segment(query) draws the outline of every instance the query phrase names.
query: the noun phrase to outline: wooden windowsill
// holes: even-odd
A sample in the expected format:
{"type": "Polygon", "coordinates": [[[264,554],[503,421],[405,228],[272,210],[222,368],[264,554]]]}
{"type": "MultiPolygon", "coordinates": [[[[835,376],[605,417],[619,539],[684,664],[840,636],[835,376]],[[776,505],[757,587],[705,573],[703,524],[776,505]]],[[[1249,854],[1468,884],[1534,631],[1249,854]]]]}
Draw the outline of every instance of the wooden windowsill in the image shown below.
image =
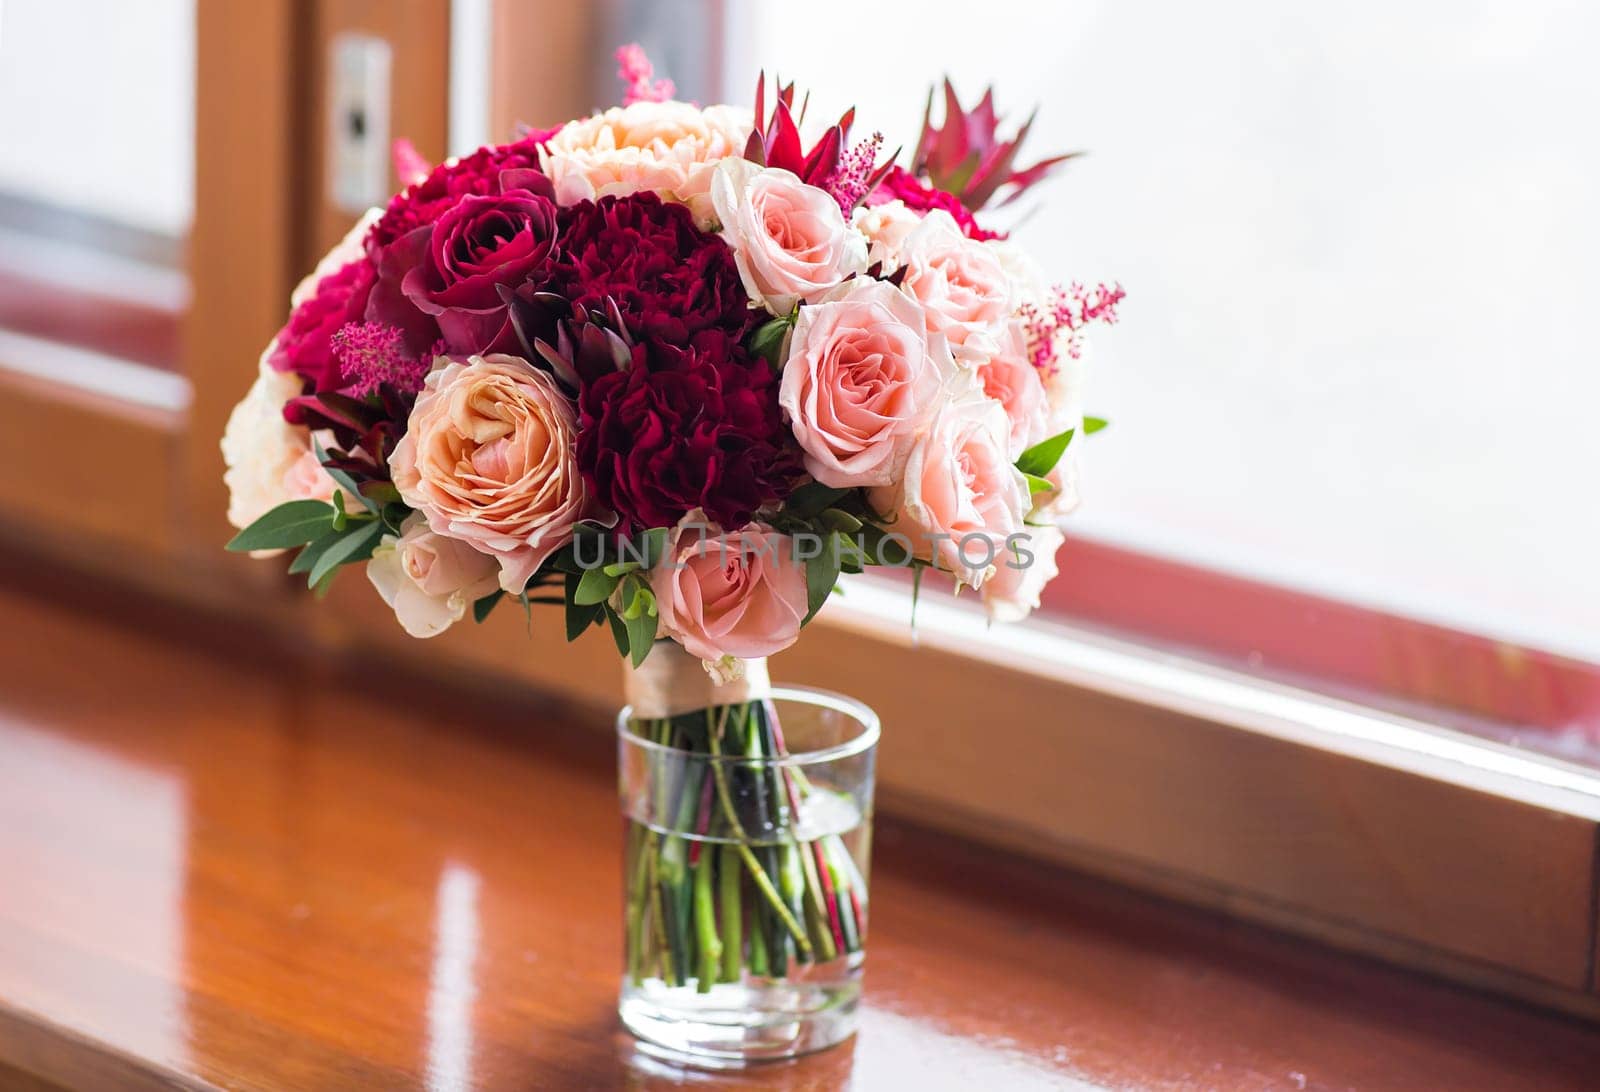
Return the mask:
{"type": "MultiPolygon", "coordinates": [[[[670,1086],[677,1075],[636,1053],[612,1013],[619,961],[619,848],[609,743],[548,703],[483,704],[420,686],[379,704],[363,696],[377,678],[321,671],[199,617],[115,618],[0,586],[0,1076],[9,1086],[318,1088],[582,1088],[670,1086]]],[[[739,1087],[1082,1088],[1588,1088],[1600,1050],[1600,1031],[904,824],[879,820],[867,995],[860,1036],[852,1045],[730,1082],[739,1087]]]]}

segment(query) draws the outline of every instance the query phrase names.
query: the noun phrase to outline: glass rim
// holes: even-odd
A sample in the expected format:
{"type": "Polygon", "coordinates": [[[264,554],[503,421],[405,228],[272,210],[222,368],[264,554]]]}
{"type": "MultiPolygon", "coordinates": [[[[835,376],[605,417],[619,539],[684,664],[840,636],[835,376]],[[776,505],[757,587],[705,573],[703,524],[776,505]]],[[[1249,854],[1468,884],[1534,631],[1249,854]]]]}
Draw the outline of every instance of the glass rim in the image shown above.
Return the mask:
{"type": "Polygon", "coordinates": [[[871,750],[879,741],[881,725],[878,714],[863,702],[835,692],[804,686],[780,686],[771,688],[765,699],[773,701],[787,701],[831,709],[854,719],[862,729],[854,738],[826,747],[803,751],[790,751],[778,757],[753,757],[741,755],[711,755],[649,740],[630,730],[633,706],[624,706],[617,715],[616,728],[618,738],[623,744],[666,755],[691,757],[696,760],[726,764],[755,764],[784,767],[813,766],[857,756],[871,750]]]}

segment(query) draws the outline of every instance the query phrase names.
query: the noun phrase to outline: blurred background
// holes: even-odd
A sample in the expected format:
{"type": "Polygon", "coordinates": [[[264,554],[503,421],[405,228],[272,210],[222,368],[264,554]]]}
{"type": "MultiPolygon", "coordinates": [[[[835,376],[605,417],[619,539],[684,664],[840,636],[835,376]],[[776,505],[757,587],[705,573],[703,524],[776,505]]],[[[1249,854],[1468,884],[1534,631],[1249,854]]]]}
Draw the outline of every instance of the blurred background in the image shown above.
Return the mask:
{"type": "MultiPolygon", "coordinates": [[[[287,583],[226,558],[217,436],[285,311],[288,289],[365,206],[393,192],[388,142],[405,135],[431,160],[617,102],[614,46],[639,40],[685,99],[749,103],[760,65],[818,91],[815,118],[857,105],[859,126],[914,142],[929,85],[947,74],[970,103],[998,73],[997,104],[1015,124],[1039,108],[1028,152],[1089,151],[1002,220],[1057,279],[1120,280],[1130,293],[1122,325],[1097,339],[1090,410],[1113,424],[1090,444],[1085,491],[1044,617],[1449,723],[1478,735],[1585,762],[1600,754],[1600,505],[1594,501],[1600,381],[1586,312],[1600,292],[1600,149],[1592,133],[1600,70],[1590,62],[1600,9],[1556,0],[1344,4],[1337,12],[1242,0],[1197,6],[1170,0],[993,0],[979,19],[959,0],[872,4],[809,0],[800,19],[791,4],[698,0],[572,4],[554,0],[309,0],[240,5],[211,0],[0,0],[0,540],[0,565],[35,555],[132,579],[172,597],[249,595],[257,610],[297,611],[287,583]]],[[[337,619],[308,622],[331,641],[358,639],[337,619]]]]}

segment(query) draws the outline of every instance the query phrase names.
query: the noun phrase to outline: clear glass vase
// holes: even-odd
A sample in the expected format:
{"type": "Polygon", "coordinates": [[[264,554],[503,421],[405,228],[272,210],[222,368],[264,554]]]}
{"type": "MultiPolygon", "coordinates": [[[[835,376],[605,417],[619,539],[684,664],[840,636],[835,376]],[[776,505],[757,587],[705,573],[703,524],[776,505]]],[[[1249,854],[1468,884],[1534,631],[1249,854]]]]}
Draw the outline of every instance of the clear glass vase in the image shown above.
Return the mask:
{"type": "Polygon", "coordinates": [[[624,968],[619,1009],[623,1024],[651,1050],[704,1064],[727,1065],[790,1057],[832,1046],[854,1033],[867,933],[869,861],[877,717],[859,702],[821,691],[766,686],[764,662],[753,662],[743,680],[722,687],[711,684],[700,664],[673,646],[658,645],[646,662],[646,678],[630,676],[630,705],[618,715],[619,781],[625,832],[624,968]]]}

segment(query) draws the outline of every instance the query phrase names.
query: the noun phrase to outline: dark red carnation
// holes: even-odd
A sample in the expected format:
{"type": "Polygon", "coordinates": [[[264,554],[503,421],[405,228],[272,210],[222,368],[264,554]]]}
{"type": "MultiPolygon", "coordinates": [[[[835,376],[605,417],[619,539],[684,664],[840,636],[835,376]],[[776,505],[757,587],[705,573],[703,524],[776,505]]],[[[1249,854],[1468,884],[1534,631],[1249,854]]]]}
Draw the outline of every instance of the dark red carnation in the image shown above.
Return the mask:
{"type": "Polygon", "coordinates": [[[722,527],[741,528],[758,509],[779,499],[794,477],[796,461],[777,405],[775,376],[763,361],[751,357],[738,342],[715,330],[704,331],[685,347],[657,344],[635,346],[630,367],[587,380],[579,397],[580,427],[577,449],[578,463],[593,494],[619,515],[621,531],[673,525],[696,507],[722,527]]]}
{"type": "Polygon", "coordinates": [[[344,385],[340,365],[332,350],[331,337],[347,323],[362,321],[375,279],[375,272],[371,262],[363,258],[347,264],[319,280],[312,295],[293,310],[287,323],[278,333],[269,364],[278,371],[293,371],[311,384],[314,391],[336,391],[344,385]]]}
{"type": "Polygon", "coordinates": [[[720,329],[737,341],[747,330],[752,316],[731,249],[720,237],[698,230],[687,207],[662,201],[655,193],[642,192],[620,197],[605,196],[597,202],[584,201],[563,211],[560,259],[550,267],[547,278],[534,278],[538,290],[556,293],[587,311],[607,312],[613,300],[632,334],[639,339],[681,346],[706,329],[720,329]]]}
{"type": "Polygon", "coordinates": [[[549,137],[549,133],[533,133],[511,144],[485,147],[459,160],[440,164],[425,179],[408,187],[391,200],[384,214],[374,225],[367,236],[366,244],[370,255],[418,227],[430,224],[465,195],[500,192],[500,172],[507,170],[539,170],[538,146],[549,137]]]}
{"type": "Polygon", "coordinates": [[[1003,233],[989,231],[978,225],[971,212],[953,195],[924,182],[899,166],[895,166],[883,179],[868,200],[869,205],[897,198],[904,202],[908,208],[921,213],[940,208],[950,214],[967,237],[980,241],[1001,238],[1003,233]]]}

